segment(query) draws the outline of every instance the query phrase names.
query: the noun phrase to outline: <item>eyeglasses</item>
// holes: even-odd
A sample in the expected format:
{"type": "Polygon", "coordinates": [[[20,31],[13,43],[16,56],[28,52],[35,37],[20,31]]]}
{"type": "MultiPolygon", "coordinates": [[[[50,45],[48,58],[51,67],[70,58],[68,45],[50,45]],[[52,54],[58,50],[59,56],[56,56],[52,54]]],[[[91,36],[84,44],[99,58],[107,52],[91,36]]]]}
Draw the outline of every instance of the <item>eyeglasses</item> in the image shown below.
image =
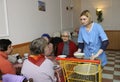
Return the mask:
{"type": "Polygon", "coordinates": [[[62,37],[70,37],[67,35],[62,35],[62,37]]]}

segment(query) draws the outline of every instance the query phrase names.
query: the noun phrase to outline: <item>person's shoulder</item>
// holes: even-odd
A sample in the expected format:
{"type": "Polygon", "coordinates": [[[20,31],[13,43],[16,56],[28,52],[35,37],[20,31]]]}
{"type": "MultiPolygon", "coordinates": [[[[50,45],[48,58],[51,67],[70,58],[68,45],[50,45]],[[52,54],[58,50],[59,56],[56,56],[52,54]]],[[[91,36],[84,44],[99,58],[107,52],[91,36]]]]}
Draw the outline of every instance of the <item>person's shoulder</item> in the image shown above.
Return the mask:
{"type": "Polygon", "coordinates": [[[59,42],[58,45],[63,45],[65,43],[63,42],[59,42]]]}
{"type": "Polygon", "coordinates": [[[100,26],[101,28],[101,24],[97,23],[98,22],[94,22],[92,23],[96,26],[100,26]]]}
{"type": "Polygon", "coordinates": [[[82,25],[81,24],[80,29],[82,29],[86,26],[82,25]]]}
{"type": "Polygon", "coordinates": [[[98,23],[94,22],[93,25],[94,26],[98,28],[96,29],[102,29],[102,25],[98,23]]]}
{"type": "Polygon", "coordinates": [[[69,41],[70,43],[74,43],[74,41],[70,40],[69,41]]]}
{"type": "Polygon", "coordinates": [[[83,25],[81,25],[79,29],[80,32],[84,30],[85,30],[85,26],[83,25]]]}
{"type": "Polygon", "coordinates": [[[44,64],[48,65],[49,66],[50,65],[51,66],[55,64],[48,58],[46,58],[44,62],[44,64]]]}
{"type": "Polygon", "coordinates": [[[2,56],[0,56],[0,64],[11,64],[11,62],[7,59],[2,56]]]}

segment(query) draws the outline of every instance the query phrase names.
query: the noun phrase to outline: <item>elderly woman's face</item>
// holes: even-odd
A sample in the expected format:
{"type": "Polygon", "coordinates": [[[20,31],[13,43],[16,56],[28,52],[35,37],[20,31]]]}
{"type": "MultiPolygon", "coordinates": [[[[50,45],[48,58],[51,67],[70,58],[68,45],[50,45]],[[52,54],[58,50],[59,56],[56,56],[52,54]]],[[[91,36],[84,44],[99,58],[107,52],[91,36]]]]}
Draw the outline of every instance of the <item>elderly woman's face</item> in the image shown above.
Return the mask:
{"type": "Polygon", "coordinates": [[[86,26],[87,25],[88,25],[90,20],[89,19],[89,18],[84,15],[80,17],[80,20],[81,24],[86,26]]]}
{"type": "Polygon", "coordinates": [[[67,34],[66,32],[62,34],[62,38],[64,42],[66,42],[70,39],[69,38],[68,32],[67,34]]]}
{"type": "Polygon", "coordinates": [[[51,54],[51,51],[49,45],[45,45],[47,46],[44,48],[44,54],[47,56],[51,54]]]}

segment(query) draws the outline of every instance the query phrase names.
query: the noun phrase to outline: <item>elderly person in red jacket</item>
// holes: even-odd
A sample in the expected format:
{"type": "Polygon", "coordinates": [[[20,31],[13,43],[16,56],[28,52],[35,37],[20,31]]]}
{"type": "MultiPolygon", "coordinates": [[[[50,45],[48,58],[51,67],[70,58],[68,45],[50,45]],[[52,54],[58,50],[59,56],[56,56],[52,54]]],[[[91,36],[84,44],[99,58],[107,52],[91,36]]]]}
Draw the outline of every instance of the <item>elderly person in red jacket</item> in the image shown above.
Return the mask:
{"type": "Polygon", "coordinates": [[[66,55],[68,57],[75,57],[73,55],[76,50],[77,52],[77,46],[74,42],[70,40],[71,36],[70,38],[70,32],[66,31],[65,31],[61,33],[61,37],[63,41],[64,42],[60,42],[57,47],[57,55],[66,55]]]}

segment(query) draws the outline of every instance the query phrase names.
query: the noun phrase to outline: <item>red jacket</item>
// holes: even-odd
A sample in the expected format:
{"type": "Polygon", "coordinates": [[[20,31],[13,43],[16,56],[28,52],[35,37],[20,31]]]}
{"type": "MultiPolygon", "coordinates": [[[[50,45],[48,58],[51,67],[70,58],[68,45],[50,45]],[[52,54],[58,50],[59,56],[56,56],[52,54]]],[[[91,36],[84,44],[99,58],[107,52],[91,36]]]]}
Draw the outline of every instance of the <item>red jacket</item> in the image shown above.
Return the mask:
{"type": "Polygon", "coordinates": [[[0,51],[0,71],[4,74],[8,73],[11,74],[16,74],[16,71],[12,64],[13,63],[9,63],[11,62],[7,60],[8,56],[4,53],[0,51]]]}
{"type": "MultiPolygon", "coordinates": [[[[74,42],[70,40],[69,43],[69,53],[68,57],[73,57],[74,52],[77,51],[77,46],[74,42]]],[[[60,55],[62,55],[63,48],[64,46],[64,42],[60,42],[57,47],[57,56],[60,55]]]]}

